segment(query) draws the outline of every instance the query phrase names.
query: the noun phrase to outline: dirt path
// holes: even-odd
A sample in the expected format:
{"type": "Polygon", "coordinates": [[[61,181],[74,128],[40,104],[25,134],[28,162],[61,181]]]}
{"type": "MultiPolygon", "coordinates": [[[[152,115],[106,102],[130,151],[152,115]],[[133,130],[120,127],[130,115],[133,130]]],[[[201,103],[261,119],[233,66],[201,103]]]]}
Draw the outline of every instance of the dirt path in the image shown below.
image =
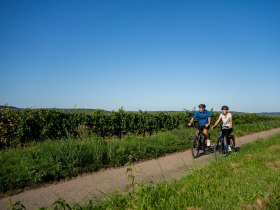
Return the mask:
{"type": "MultiPolygon", "coordinates": [[[[23,191],[22,193],[10,197],[13,202],[20,201],[24,204],[26,208],[31,210],[39,207],[51,205],[59,197],[63,197],[68,202],[86,202],[90,199],[112,193],[117,190],[125,191],[129,183],[126,173],[127,167],[121,167],[119,168],[103,170],[96,173],[88,174],[74,178],[70,180],[47,186],[36,189],[23,191]]],[[[157,182],[172,178],[178,178],[186,173],[191,167],[206,163],[211,159],[211,155],[202,156],[197,159],[193,160],[190,149],[183,152],[171,154],[161,158],[138,163],[134,165],[133,173],[136,183],[151,182],[157,182]]],[[[280,133],[280,128],[269,130],[242,137],[235,139],[238,146],[255,141],[260,138],[266,138],[277,133],[280,133]]],[[[9,198],[4,198],[0,200],[0,210],[8,209],[8,204],[9,198]]]]}

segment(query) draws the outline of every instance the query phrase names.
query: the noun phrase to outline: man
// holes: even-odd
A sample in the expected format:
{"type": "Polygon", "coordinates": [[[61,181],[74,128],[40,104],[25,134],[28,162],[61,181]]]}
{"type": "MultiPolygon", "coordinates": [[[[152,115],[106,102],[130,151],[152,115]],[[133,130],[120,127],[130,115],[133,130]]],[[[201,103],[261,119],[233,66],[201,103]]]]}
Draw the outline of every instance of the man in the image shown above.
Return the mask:
{"type": "Polygon", "coordinates": [[[197,107],[199,107],[199,111],[196,111],[192,118],[188,124],[188,126],[191,126],[196,118],[199,122],[199,126],[198,129],[203,132],[204,138],[204,140],[205,138],[208,145],[210,142],[209,138],[209,134],[208,130],[210,129],[211,119],[211,114],[207,109],[206,111],[206,106],[205,104],[201,104],[197,107]]]}

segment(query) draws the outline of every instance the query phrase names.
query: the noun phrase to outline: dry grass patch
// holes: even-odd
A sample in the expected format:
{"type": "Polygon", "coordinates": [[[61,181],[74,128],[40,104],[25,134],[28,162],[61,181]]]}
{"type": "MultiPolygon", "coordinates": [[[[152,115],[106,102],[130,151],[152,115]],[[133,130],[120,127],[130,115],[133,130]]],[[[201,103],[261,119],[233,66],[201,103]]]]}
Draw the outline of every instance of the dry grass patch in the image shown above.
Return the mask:
{"type": "Polygon", "coordinates": [[[277,161],[266,161],[266,166],[273,169],[280,169],[280,160],[275,160],[277,161]]]}
{"type": "Polygon", "coordinates": [[[280,151],[280,145],[272,145],[274,146],[270,146],[268,149],[268,150],[276,152],[274,151],[280,151]]]}
{"type": "Polygon", "coordinates": [[[232,169],[237,169],[241,167],[243,165],[240,163],[231,163],[230,166],[232,169]]]}
{"type": "Polygon", "coordinates": [[[266,203],[269,202],[269,199],[266,195],[265,199],[257,198],[256,205],[245,204],[241,204],[240,207],[240,209],[245,210],[266,210],[267,208],[267,207],[266,203]]]}

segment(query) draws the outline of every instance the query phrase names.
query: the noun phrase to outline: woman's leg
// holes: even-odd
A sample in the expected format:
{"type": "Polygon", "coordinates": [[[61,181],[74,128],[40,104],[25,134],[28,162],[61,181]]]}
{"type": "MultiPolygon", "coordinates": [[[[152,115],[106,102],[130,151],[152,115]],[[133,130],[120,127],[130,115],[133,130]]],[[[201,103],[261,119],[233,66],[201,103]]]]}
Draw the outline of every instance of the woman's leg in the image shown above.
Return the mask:
{"type": "MultiPolygon", "coordinates": [[[[230,145],[230,134],[232,133],[233,129],[231,128],[232,129],[227,129],[226,133],[226,137],[227,147],[231,146],[230,145]]],[[[230,149],[231,151],[231,148],[230,149]]]]}
{"type": "Polygon", "coordinates": [[[228,147],[227,134],[227,130],[229,129],[222,129],[223,140],[224,144],[224,150],[226,154],[228,151],[228,147]]]}

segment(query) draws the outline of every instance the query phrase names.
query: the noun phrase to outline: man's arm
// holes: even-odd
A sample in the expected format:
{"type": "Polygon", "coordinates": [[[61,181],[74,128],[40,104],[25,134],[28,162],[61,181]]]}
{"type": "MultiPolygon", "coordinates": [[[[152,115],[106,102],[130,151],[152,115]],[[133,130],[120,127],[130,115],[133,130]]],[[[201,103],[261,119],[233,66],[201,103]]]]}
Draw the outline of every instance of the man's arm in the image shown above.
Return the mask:
{"type": "Polygon", "coordinates": [[[208,110],[208,122],[205,126],[208,128],[210,126],[211,122],[211,117],[212,117],[210,112],[208,110]]]}
{"type": "Polygon", "coordinates": [[[208,119],[208,123],[204,126],[209,127],[211,123],[211,117],[209,117],[208,119]]]}
{"type": "Polygon", "coordinates": [[[197,113],[196,111],[188,124],[188,126],[191,126],[196,118],[197,118],[197,113]]]}
{"type": "Polygon", "coordinates": [[[191,126],[193,124],[194,120],[194,118],[191,118],[190,123],[189,121],[188,126],[191,126]]]}
{"type": "Polygon", "coordinates": [[[233,122],[232,117],[231,115],[230,122],[230,128],[234,127],[233,126],[233,122]]]}

